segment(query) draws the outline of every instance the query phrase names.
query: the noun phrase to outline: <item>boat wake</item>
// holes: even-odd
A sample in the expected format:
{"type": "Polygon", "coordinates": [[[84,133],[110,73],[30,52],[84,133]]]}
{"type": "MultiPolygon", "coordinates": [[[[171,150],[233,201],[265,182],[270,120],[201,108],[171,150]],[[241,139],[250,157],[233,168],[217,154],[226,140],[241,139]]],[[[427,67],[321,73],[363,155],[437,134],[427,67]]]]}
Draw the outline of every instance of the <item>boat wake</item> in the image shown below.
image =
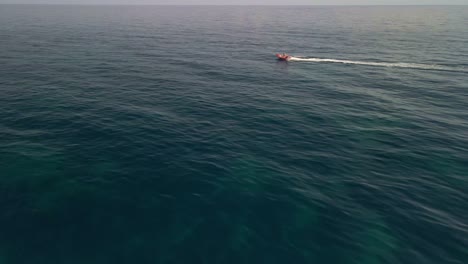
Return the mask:
{"type": "Polygon", "coordinates": [[[404,68],[419,69],[428,70],[451,71],[463,72],[467,72],[467,70],[463,68],[459,68],[439,65],[420,64],[414,63],[397,63],[375,62],[356,61],[348,60],[329,59],[315,58],[309,58],[295,57],[291,57],[289,61],[307,62],[311,62],[322,63],[320,62],[329,63],[339,63],[346,64],[363,65],[370,66],[387,67],[404,68]]]}

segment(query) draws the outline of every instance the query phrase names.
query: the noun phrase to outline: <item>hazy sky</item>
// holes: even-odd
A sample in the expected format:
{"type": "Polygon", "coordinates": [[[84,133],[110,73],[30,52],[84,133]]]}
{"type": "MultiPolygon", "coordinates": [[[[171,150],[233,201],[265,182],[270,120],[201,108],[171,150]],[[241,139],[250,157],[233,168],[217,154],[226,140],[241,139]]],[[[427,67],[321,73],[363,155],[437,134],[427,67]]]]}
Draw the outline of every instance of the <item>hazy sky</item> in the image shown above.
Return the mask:
{"type": "Polygon", "coordinates": [[[221,5],[225,4],[232,5],[244,5],[248,4],[255,5],[324,5],[404,5],[413,4],[417,5],[428,4],[461,5],[468,5],[468,0],[171,0],[93,0],[0,0],[0,3],[13,3],[22,4],[26,3],[35,4],[156,4],[154,5],[163,4],[181,5],[186,4],[190,5],[201,4],[210,4],[221,5]]]}

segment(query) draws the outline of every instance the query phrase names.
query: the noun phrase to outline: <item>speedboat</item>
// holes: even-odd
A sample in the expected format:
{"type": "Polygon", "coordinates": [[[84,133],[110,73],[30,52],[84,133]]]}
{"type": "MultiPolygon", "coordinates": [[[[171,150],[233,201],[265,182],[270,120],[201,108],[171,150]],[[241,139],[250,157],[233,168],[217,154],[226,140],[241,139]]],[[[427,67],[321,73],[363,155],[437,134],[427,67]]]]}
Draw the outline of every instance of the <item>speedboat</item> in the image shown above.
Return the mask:
{"type": "Polygon", "coordinates": [[[283,54],[276,54],[276,57],[279,59],[277,60],[284,61],[289,61],[291,58],[291,56],[285,53],[281,53],[283,54]]]}

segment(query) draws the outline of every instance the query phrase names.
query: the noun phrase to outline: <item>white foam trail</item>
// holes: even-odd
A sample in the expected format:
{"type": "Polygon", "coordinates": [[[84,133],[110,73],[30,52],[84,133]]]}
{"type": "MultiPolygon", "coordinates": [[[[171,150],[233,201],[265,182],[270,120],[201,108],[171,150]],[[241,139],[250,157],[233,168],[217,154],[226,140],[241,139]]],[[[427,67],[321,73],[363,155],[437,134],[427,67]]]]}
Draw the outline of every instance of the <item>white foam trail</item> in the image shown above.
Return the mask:
{"type": "Polygon", "coordinates": [[[340,63],[344,64],[365,65],[369,66],[390,67],[406,68],[419,69],[433,70],[456,71],[466,71],[463,69],[459,69],[451,67],[436,65],[421,64],[413,63],[397,63],[375,62],[355,61],[347,60],[329,59],[315,58],[311,58],[291,57],[289,61],[311,62],[315,62],[340,63]]]}

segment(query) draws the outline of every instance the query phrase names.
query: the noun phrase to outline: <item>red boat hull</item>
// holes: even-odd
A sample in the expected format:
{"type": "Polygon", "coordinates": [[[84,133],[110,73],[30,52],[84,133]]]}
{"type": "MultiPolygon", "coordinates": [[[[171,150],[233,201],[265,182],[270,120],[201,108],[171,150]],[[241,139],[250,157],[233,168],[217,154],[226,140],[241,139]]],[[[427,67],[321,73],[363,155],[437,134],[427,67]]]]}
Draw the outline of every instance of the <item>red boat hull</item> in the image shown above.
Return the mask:
{"type": "Polygon", "coordinates": [[[284,54],[276,54],[276,57],[279,59],[277,60],[286,61],[290,60],[291,56],[284,54]]]}

